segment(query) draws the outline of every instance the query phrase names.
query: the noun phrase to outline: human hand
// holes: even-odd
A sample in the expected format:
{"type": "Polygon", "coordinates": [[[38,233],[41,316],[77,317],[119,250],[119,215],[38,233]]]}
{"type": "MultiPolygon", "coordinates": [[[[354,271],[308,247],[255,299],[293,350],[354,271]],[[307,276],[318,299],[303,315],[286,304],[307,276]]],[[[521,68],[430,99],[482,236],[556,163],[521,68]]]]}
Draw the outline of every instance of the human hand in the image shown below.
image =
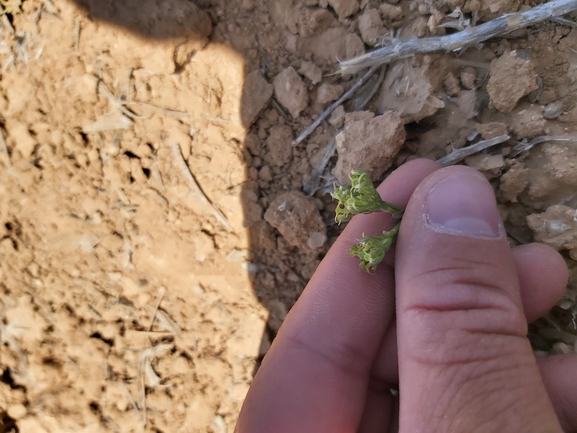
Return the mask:
{"type": "Polygon", "coordinates": [[[577,356],[563,356],[535,359],[526,335],[528,323],[548,311],[562,295],[567,281],[567,267],[557,252],[543,245],[532,244],[510,249],[498,214],[492,188],[480,173],[464,166],[441,169],[432,161],[417,160],[401,166],[378,188],[384,200],[406,208],[397,243],[373,275],[360,271],[357,259],[349,256],[348,249],[364,234],[376,234],[394,226],[390,214],[359,215],[353,219],[328,253],[295,306],[291,310],[255,378],[242,409],[237,426],[236,433],[396,432],[397,427],[401,433],[448,432],[577,432],[577,356]],[[398,387],[400,399],[398,409],[390,389],[398,387]]]}

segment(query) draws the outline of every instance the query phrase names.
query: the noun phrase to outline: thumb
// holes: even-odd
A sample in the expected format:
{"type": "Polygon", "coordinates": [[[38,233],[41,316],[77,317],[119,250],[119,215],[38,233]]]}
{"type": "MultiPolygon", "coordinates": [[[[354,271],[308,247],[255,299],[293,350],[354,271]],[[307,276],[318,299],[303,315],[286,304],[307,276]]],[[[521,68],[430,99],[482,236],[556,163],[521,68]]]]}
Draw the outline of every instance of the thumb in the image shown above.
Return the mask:
{"type": "Polygon", "coordinates": [[[479,172],[466,167],[451,167],[434,172],[417,188],[405,212],[397,244],[396,269],[400,413],[400,433],[435,432],[525,432],[562,432],[540,377],[530,344],[526,337],[527,327],[521,301],[515,266],[490,184],[479,172]]]}

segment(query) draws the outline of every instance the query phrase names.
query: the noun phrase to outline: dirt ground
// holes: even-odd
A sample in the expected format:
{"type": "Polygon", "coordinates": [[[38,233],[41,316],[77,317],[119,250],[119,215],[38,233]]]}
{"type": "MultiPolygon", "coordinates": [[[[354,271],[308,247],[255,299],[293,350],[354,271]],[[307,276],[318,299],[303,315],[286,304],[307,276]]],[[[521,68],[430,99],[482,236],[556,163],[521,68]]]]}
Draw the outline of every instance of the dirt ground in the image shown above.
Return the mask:
{"type": "Polygon", "coordinates": [[[336,76],[337,59],[348,59],[391,40],[444,34],[472,17],[479,22],[538,3],[501,0],[279,0],[1,0],[0,43],[0,291],[0,432],[231,432],[254,373],[287,313],[341,229],[334,224],[334,204],[328,194],[335,179],[345,180],[349,168],[366,168],[376,182],[392,169],[415,156],[437,159],[476,140],[510,134],[504,143],[464,161],[481,170],[493,182],[512,245],[538,240],[563,251],[572,276],[566,297],[553,312],[530,328],[536,350],[568,353],[577,348],[577,148],[574,142],[544,142],[516,155],[515,144],[541,136],[570,136],[577,132],[577,29],[549,21],[457,53],[422,56],[399,61],[374,75],[365,87],[300,144],[291,143],[324,109],[357,82],[360,75],[336,76]],[[464,17],[446,17],[459,6],[464,17]]]}

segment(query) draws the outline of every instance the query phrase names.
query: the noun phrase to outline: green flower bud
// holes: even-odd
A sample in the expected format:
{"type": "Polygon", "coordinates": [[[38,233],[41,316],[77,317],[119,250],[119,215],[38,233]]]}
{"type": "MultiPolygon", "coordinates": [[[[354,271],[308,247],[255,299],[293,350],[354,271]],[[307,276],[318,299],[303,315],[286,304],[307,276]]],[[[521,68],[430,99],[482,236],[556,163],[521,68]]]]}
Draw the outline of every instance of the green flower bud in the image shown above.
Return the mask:
{"type": "Polygon", "coordinates": [[[383,201],[374,186],[368,174],[362,170],[352,171],[350,177],[351,181],[351,185],[337,186],[331,196],[339,202],[335,211],[336,214],[335,219],[339,224],[350,219],[355,215],[382,211],[395,214],[403,211],[396,206],[387,202],[383,201]]]}
{"type": "Polygon", "coordinates": [[[386,231],[379,235],[363,237],[360,242],[352,246],[349,251],[351,255],[360,258],[360,266],[367,272],[376,270],[377,265],[384,259],[386,253],[390,248],[396,239],[400,225],[400,222],[390,231],[386,231]]]}

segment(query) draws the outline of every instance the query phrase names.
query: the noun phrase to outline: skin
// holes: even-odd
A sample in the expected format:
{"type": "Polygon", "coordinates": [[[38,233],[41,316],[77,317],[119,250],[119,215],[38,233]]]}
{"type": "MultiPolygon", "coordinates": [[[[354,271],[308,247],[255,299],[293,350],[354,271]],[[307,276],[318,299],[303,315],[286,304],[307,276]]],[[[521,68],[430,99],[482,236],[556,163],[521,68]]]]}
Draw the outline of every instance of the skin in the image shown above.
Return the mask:
{"type": "MultiPolygon", "coordinates": [[[[390,216],[383,214],[359,215],[352,220],[326,256],[297,303],[290,312],[254,380],[238,420],[236,433],[285,432],[329,432],[333,433],[410,432],[577,432],[577,357],[557,356],[536,360],[525,336],[528,322],[542,315],[560,299],[567,284],[567,268],[557,252],[543,245],[527,245],[510,250],[504,235],[488,239],[446,233],[427,222],[422,215],[432,190],[445,181],[459,185],[462,176],[478,176],[466,167],[440,168],[432,161],[416,160],[400,167],[378,188],[383,199],[406,209],[397,243],[373,275],[360,271],[357,259],[348,256],[348,248],[362,236],[389,230],[394,224],[390,216]],[[400,401],[391,395],[390,387],[399,387],[400,401]]],[[[481,193],[471,206],[490,212],[496,211],[494,199],[481,193]]],[[[477,183],[483,188],[484,178],[479,176],[477,183]]]]}

